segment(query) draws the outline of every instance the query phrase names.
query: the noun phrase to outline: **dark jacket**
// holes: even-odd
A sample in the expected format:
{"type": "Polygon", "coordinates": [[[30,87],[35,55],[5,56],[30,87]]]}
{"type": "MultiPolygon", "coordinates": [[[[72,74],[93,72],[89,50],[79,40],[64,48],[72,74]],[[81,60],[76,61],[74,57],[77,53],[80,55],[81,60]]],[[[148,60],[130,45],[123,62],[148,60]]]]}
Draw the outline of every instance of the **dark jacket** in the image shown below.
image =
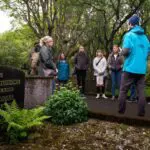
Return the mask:
{"type": "Polygon", "coordinates": [[[62,60],[64,61],[60,61],[57,63],[58,75],[58,80],[62,81],[66,81],[69,80],[69,64],[65,61],[67,60],[62,60]]]}
{"type": "Polygon", "coordinates": [[[39,73],[42,77],[44,75],[43,68],[48,69],[50,69],[55,70],[56,68],[56,66],[54,62],[53,61],[52,51],[51,48],[45,47],[47,46],[42,46],[40,50],[40,64],[39,69],[39,73]]]}
{"type": "Polygon", "coordinates": [[[75,57],[74,61],[75,65],[75,68],[78,70],[87,70],[88,68],[89,60],[87,54],[84,52],[78,52],[75,57]]]}
{"type": "Polygon", "coordinates": [[[114,55],[115,54],[111,53],[108,58],[108,68],[112,71],[118,71],[122,70],[124,59],[122,55],[118,54],[117,58],[115,59],[114,55]]]}
{"type": "Polygon", "coordinates": [[[40,59],[43,64],[45,68],[52,69],[56,69],[56,67],[53,61],[52,50],[51,49],[46,47],[47,46],[42,46],[40,52],[40,59]]]}

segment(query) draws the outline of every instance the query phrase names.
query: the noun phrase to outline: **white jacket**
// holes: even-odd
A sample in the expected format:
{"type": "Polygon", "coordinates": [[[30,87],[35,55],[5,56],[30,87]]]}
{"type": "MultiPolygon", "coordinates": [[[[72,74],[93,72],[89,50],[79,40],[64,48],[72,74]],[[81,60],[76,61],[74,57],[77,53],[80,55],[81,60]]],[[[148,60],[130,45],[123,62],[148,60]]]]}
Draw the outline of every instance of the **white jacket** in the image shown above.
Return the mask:
{"type": "Polygon", "coordinates": [[[95,57],[93,61],[93,65],[94,73],[95,76],[98,76],[103,74],[104,75],[106,71],[107,66],[107,62],[105,57],[102,58],[103,59],[100,58],[99,57],[95,57]],[[96,65],[98,62],[99,62],[100,63],[96,66],[96,65]],[[101,59],[101,61],[100,62],[98,61],[101,59]]]}

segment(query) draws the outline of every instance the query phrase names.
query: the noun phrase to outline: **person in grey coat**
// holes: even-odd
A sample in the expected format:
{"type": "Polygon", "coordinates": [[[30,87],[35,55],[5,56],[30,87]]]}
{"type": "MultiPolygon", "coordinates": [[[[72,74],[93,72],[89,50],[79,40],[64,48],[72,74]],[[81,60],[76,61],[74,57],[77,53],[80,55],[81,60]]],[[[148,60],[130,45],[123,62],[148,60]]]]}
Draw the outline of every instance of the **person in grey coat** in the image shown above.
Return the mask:
{"type": "Polygon", "coordinates": [[[41,48],[40,51],[40,60],[39,71],[39,75],[42,76],[48,76],[55,75],[56,73],[56,66],[53,60],[52,50],[53,44],[54,43],[52,37],[48,36],[43,37],[40,41],[41,48]]]}
{"type": "Polygon", "coordinates": [[[83,46],[80,46],[79,49],[79,51],[76,55],[74,59],[75,68],[77,77],[77,81],[78,87],[81,93],[81,94],[85,94],[85,87],[86,73],[88,68],[89,60],[89,59],[87,55],[83,46]]]}
{"type": "Polygon", "coordinates": [[[119,89],[120,88],[121,76],[123,64],[124,59],[122,55],[119,53],[119,49],[118,45],[114,45],[113,48],[113,52],[109,55],[108,62],[108,67],[111,72],[112,89],[112,100],[115,100],[116,86],[119,89]]]}
{"type": "Polygon", "coordinates": [[[40,41],[40,47],[41,45],[40,54],[40,60],[39,71],[39,75],[44,77],[53,76],[54,76],[54,78],[53,78],[51,87],[52,91],[51,91],[53,95],[55,88],[55,79],[56,73],[57,75],[56,71],[57,72],[56,66],[53,60],[52,48],[54,43],[53,40],[53,38],[49,36],[47,36],[43,37],[40,41]]]}

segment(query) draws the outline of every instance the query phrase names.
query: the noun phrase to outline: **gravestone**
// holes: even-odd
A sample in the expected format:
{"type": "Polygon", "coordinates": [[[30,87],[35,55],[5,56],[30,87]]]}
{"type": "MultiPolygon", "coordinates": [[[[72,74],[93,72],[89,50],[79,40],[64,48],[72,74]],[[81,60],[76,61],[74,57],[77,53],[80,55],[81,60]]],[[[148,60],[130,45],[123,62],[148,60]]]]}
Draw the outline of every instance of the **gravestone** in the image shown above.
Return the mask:
{"type": "Polygon", "coordinates": [[[10,103],[14,100],[16,100],[17,104],[21,107],[24,107],[24,97],[25,81],[25,76],[24,72],[20,71],[21,70],[15,69],[10,67],[0,66],[0,104],[6,103],[4,102],[10,103]]]}

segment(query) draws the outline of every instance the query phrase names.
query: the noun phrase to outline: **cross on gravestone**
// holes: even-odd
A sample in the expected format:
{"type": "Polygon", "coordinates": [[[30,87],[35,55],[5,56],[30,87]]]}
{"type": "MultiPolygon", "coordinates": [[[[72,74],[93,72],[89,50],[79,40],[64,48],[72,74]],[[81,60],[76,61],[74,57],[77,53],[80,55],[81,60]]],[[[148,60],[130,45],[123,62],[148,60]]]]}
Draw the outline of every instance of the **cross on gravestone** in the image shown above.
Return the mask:
{"type": "Polygon", "coordinates": [[[17,104],[21,107],[24,107],[24,98],[25,82],[25,76],[24,72],[21,71],[17,69],[9,67],[4,66],[0,66],[0,104],[4,104],[5,102],[10,103],[14,100],[16,100],[17,104]]]}

